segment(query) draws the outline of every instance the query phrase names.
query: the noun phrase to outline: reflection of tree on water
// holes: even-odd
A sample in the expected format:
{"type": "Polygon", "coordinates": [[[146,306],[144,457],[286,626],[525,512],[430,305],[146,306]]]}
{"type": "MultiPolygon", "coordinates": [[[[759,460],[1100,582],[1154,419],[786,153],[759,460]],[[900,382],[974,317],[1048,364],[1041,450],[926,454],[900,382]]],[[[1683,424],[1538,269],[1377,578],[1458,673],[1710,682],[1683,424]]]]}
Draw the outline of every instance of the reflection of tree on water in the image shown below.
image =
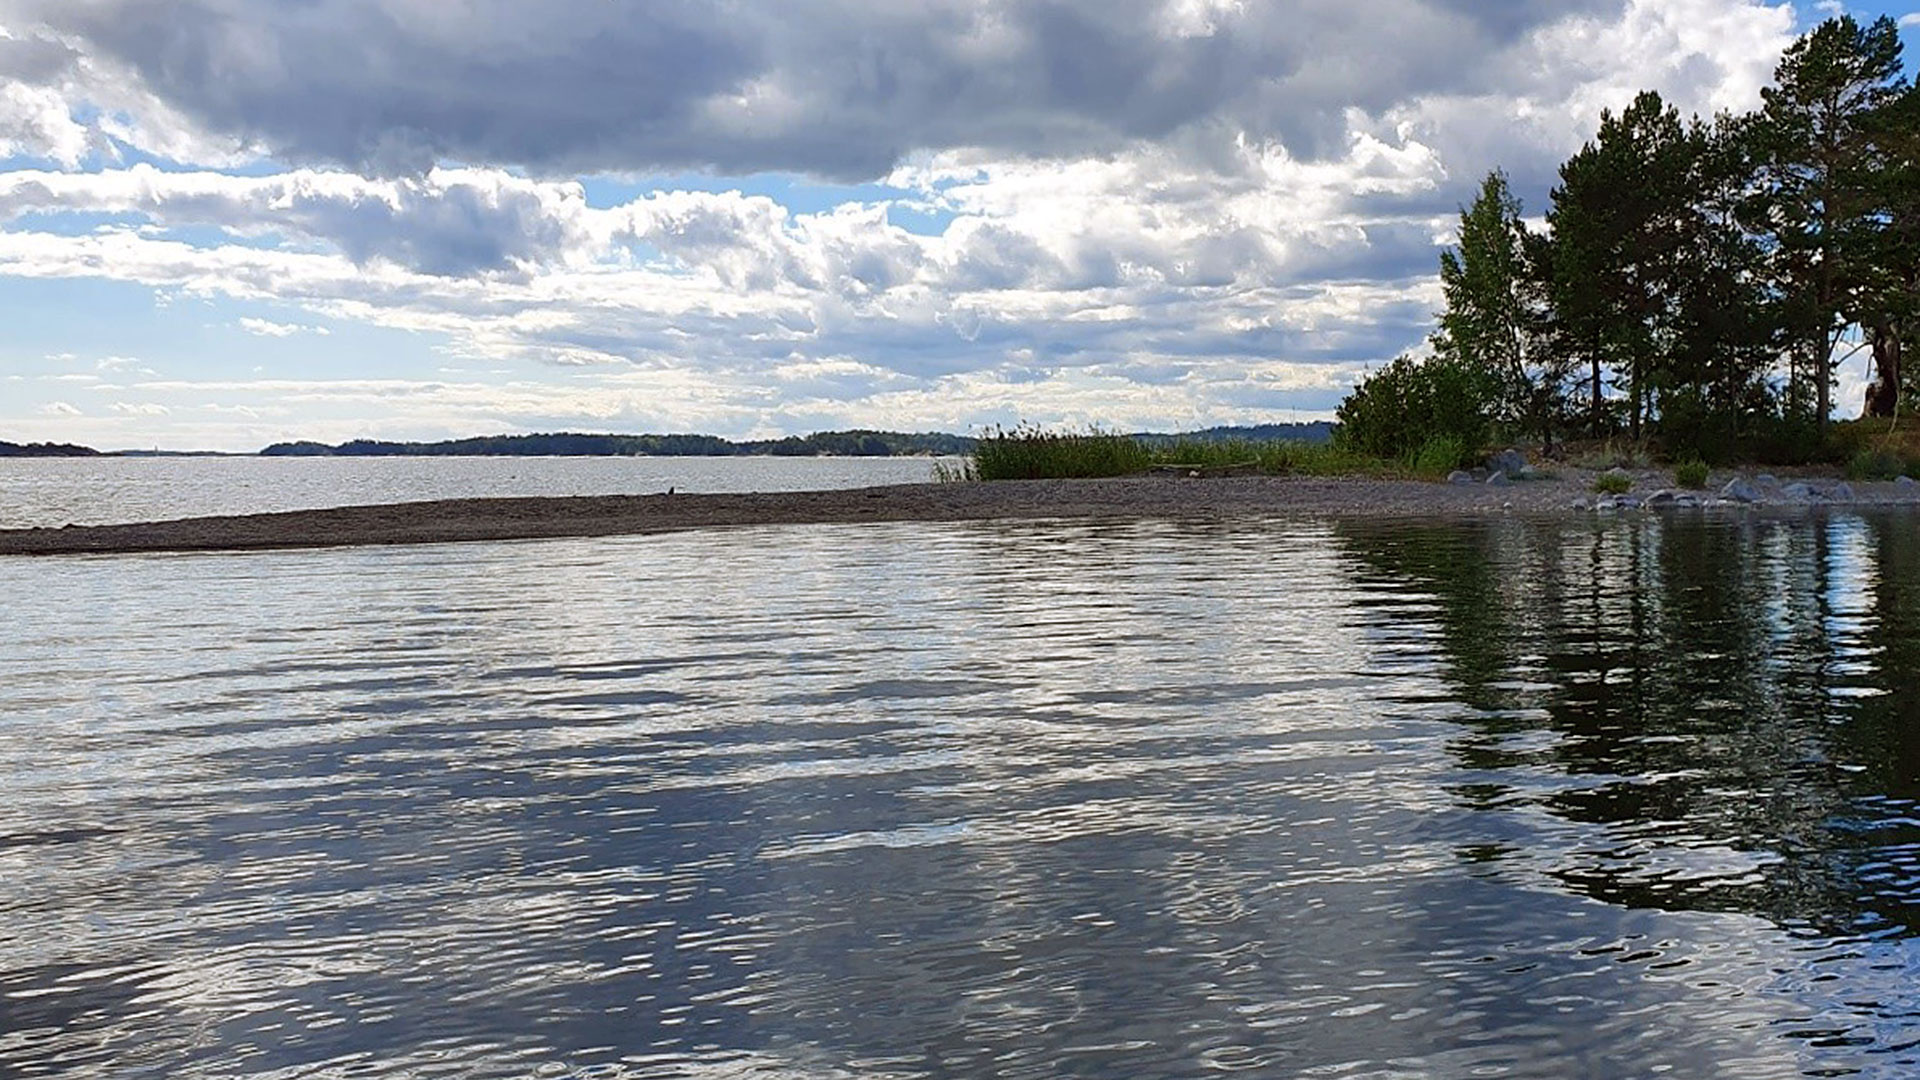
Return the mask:
{"type": "Polygon", "coordinates": [[[1629,523],[1550,525],[1486,521],[1415,527],[1346,524],[1337,533],[1363,579],[1418,587],[1434,599],[1431,618],[1445,678],[1470,711],[1460,718],[1467,731],[1448,748],[1470,774],[1454,790],[1470,806],[1542,808],[1579,835],[1552,850],[1475,849],[1476,858],[1534,858],[1540,870],[1594,897],[1628,906],[1749,912],[1849,933],[1890,924],[1920,933],[1920,829],[1911,824],[1920,762],[1920,717],[1902,681],[1920,674],[1920,546],[1909,518],[1783,520],[1646,519],[1629,523]]]}

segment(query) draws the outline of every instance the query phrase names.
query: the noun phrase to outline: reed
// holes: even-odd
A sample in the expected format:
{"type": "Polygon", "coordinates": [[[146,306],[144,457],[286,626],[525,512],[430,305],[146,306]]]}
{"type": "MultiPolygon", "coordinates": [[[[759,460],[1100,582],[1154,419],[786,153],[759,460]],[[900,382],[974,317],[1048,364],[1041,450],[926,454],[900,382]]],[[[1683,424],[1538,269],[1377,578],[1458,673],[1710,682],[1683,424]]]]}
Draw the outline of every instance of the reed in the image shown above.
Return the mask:
{"type": "Polygon", "coordinates": [[[1024,427],[1009,432],[997,429],[980,440],[973,455],[973,472],[980,480],[998,480],[1112,477],[1147,471],[1152,461],[1145,447],[1132,437],[1095,431],[1087,433],[1059,433],[1024,427]]]}
{"type": "Polygon", "coordinates": [[[1213,440],[1181,439],[1151,442],[1106,432],[1062,433],[1023,427],[1009,432],[997,430],[981,439],[971,462],[970,476],[983,480],[1082,478],[1124,476],[1159,469],[1215,472],[1240,469],[1266,475],[1406,475],[1420,471],[1405,464],[1366,457],[1328,445],[1293,441],[1213,440]]]}

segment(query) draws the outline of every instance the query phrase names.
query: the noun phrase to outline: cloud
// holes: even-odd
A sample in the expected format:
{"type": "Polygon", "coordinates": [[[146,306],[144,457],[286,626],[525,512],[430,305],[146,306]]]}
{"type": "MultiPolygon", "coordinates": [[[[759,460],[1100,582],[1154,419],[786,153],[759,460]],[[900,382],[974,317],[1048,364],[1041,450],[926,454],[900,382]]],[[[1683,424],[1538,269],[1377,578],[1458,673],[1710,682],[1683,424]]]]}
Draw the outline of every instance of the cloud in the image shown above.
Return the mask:
{"type": "Polygon", "coordinates": [[[258,336],[283,338],[301,334],[328,335],[332,332],[327,327],[275,322],[254,317],[243,317],[238,320],[239,327],[246,332],[258,336]]]}
{"type": "Polygon", "coordinates": [[[263,177],[232,176],[217,172],[166,172],[143,163],[128,169],[78,173],[19,170],[0,173],[0,217],[15,218],[30,212],[136,213],[161,226],[206,225],[251,238],[283,233],[305,240],[322,240],[358,263],[386,261],[438,276],[520,271],[545,263],[564,261],[572,249],[589,241],[583,231],[588,213],[579,183],[535,183],[495,170],[434,170],[423,177],[373,180],[346,173],[300,170],[263,177]]]}
{"type": "Polygon", "coordinates": [[[38,407],[37,412],[43,415],[60,417],[61,416],[71,417],[83,415],[82,410],[71,404],[63,401],[51,401],[38,407]]]}
{"type": "Polygon", "coordinates": [[[1600,112],[1654,86],[1689,111],[1751,106],[1794,26],[1792,9],[1734,0],[1341,0],[1033,0],[756,4],[374,0],[0,0],[0,140],[43,166],[0,173],[0,276],[137,282],[165,303],[232,300],[297,314],[273,320],[223,310],[218,320],[267,338],[359,325],[421,335],[451,374],[442,382],[399,369],[386,385],[117,387],[186,416],[252,423],[263,399],[375,418],[410,431],[590,420],[745,434],[827,423],[951,427],[1019,419],[1162,425],[1269,419],[1278,408],[1326,411],[1360,371],[1422,341],[1433,322],[1436,254],[1481,174],[1500,164],[1537,211],[1558,162],[1590,135],[1600,112]],[[649,177],[668,169],[803,173],[868,181],[856,189],[701,178],[676,190],[649,177]]]}
{"type": "Polygon", "coordinates": [[[1055,158],[1107,153],[1137,141],[1274,139],[1304,158],[1342,151],[1350,108],[1375,113],[1423,96],[1470,93],[1536,30],[1576,17],[1614,18],[1621,0],[1356,0],[1259,4],[1188,0],[934,0],[908,5],[867,0],[740,5],[671,0],[634,4],[592,0],[479,0],[452,8],[435,0],[174,0],[9,0],[15,22],[48,48],[72,51],[65,68],[93,73],[81,91],[162,105],[186,142],[249,146],[287,160],[379,174],[422,173],[439,161],[508,165],[554,174],[700,169],[735,175],[776,169],[852,179],[879,176],[914,150],[980,149],[1014,157],[1055,158]]]}

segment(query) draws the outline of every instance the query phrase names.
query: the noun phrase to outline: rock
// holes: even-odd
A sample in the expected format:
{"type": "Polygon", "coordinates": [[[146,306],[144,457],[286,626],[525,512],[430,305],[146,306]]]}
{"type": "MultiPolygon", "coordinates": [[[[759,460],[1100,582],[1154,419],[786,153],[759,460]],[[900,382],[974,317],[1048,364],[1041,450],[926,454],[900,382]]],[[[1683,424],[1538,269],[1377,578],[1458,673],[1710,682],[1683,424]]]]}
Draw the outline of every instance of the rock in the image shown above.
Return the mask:
{"type": "Polygon", "coordinates": [[[1633,474],[1623,467],[1616,466],[1607,470],[1599,475],[1602,477],[1615,477],[1626,480],[1630,485],[1633,481],[1633,474]]]}
{"type": "Polygon", "coordinates": [[[1765,473],[1761,473],[1755,479],[1755,483],[1764,486],[1770,487],[1779,484],[1777,478],[1771,474],[1765,473]]]}
{"type": "Polygon", "coordinates": [[[1819,498],[1818,493],[1806,483],[1792,483],[1781,489],[1781,495],[1789,499],[1807,501],[1819,498]]]}
{"type": "Polygon", "coordinates": [[[1587,500],[1576,498],[1569,505],[1569,509],[1583,512],[1591,510],[1595,508],[1587,500]]]}
{"type": "Polygon", "coordinates": [[[1622,495],[1615,499],[1616,504],[1620,509],[1629,510],[1637,510],[1642,508],[1644,504],[1642,499],[1629,495],[1622,495]]]}
{"type": "Polygon", "coordinates": [[[1504,474],[1508,477],[1516,477],[1522,475],[1527,468],[1527,461],[1524,455],[1517,449],[1510,448],[1493,455],[1486,461],[1486,468],[1491,472],[1504,474]]]}
{"type": "Polygon", "coordinates": [[[1596,512],[1614,511],[1618,509],[1618,499],[1612,496],[1603,496],[1595,501],[1592,508],[1596,512]]]}
{"type": "Polygon", "coordinates": [[[1494,471],[1485,483],[1489,486],[1498,487],[1503,487],[1510,486],[1510,482],[1505,471],[1494,471]]]}
{"type": "Polygon", "coordinates": [[[1670,489],[1662,489],[1649,494],[1645,499],[1645,505],[1652,507],[1668,506],[1676,503],[1679,497],[1677,493],[1670,489]]]}
{"type": "Polygon", "coordinates": [[[1898,487],[1907,488],[1916,486],[1920,486],[1920,481],[1916,481],[1914,477],[1905,475],[1901,475],[1894,480],[1894,484],[1898,487]]]}
{"type": "Polygon", "coordinates": [[[1761,496],[1754,486],[1741,477],[1735,477],[1721,490],[1721,497],[1734,502],[1745,504],[1755,503],[1760,501],[1761,496]]]}
{"type": "Polygon", "coordinates": [[[1855,491],[1848,482],[1841,481],[1824,493],[1825,497],[1834,501],[1851,502],[1855,500],[1856,496],[1855,491]]]}
{"type": "Polygon", "coordinates": [[[1470,485],[1476,482],[1471,473],[1459,470],[1455,470],[1448,475],[1447,482],[1453,485],[1470,485]]]}

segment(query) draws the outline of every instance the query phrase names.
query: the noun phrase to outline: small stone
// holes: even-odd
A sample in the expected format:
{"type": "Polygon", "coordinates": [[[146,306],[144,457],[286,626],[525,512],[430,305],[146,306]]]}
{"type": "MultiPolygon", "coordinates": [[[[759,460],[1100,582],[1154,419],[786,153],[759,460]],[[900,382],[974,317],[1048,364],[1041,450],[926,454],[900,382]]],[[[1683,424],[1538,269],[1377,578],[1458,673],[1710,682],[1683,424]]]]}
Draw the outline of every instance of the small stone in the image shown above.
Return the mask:
{"type": "Polygon", "coordinates": [[[1448,475],[1447,482],[1454,485],[1470,485],[1476,482],[1471,473],[1459,470],[1455,470],[1448,475]]]}
{"type": "Polygon", "coordinates": [[[1505,487],[1510,485],[1507,475],[1504,471],[1496,471],[1489,476],[1486,482],[1487,486],[1498,487],[1505,487]]]}
{"type": "Polygon", "coordinates": [[[1734,502],[1745,504],[1755,503],[1760,501],[1761,496],[1754,486],[1742,478],[1735,477],[1721,490],[1721,497],[1734,502]]]}

